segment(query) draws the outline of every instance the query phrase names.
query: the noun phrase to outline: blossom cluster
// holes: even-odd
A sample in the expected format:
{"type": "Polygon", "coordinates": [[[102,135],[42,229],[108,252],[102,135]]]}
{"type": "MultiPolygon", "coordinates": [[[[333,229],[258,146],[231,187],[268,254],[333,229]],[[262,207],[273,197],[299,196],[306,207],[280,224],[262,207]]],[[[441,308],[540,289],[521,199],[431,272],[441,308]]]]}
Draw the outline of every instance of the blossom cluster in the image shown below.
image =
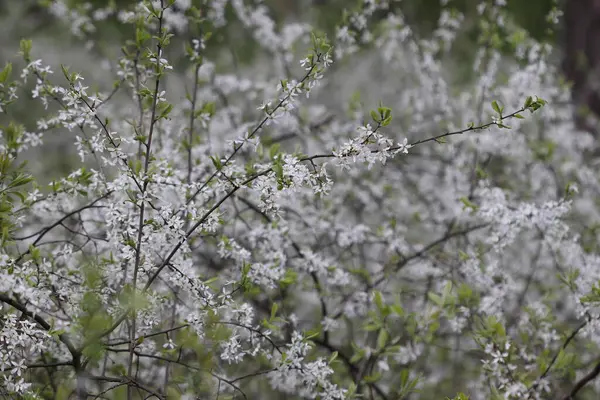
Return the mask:
{"type": "MultiPolygon", "coordinates": [[[[21,74],[12,74],[12,64],[0,71],[0,113],[12,120],[0,129],[0,394],[12,398],[102,397],[111,398],[217,398],[221,395],[267,399],[285,395],[309,399],[406,398],[414,392],[427,399],[543,399],[554,393],[574,397],[582,389],[597,397],[600,387],[592,376],[600,349],[600,262],[597,157],[588,150],[595,138],[574,128],[568,90],[559,82],[550,47],[517,26],[501,0],[479,2],[475,20],[446,0],[432,34],[420,34],[393,1],[363,0],[356,9],[346,5],[330,40],[309,19],[277,21],[266,2],[246,0],[142,0],[130,6],[56,0],[47,9],[62,26],[67,26],[90,57],[102,57],[97,71],[81,71],[43,61],[45,55],[27,39],[20,42],[21,74]],[[130,34],[117,58],[105,57],[97,34],[109,25],[130,34]],[[464,35],[465,22],[474,22],[480,34],[471,59],[455,64],[454,46],[464,35]],[[59,139],[67,173],[52,169],[48,147],[59,139]],[[34,121],[22,120],[16,111],[21,104],[42,115],[34,121]],[[96,73],[111,75],[113,86],[96,85],[96,73]],[[250,61],[241,62],[239,55],[250,52],[250,61]]],[[[547,21],[561,21],[554,8],[547,21]]]]}

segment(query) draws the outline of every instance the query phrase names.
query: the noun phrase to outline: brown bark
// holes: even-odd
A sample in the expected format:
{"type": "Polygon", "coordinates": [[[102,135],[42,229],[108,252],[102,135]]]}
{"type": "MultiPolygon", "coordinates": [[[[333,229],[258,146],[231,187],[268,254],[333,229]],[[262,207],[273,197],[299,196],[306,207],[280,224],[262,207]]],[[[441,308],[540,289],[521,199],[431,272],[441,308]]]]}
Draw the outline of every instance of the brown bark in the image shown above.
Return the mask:
{"type": "Polygon", "coordinates": [[[600,120],[600,0],[566,0],[564,10],[564,21],[565,25],[564,38],[564,54],[562,67],[564,75],[571,85],[572,100],[575,107],[574,119],[578,129],[585,130],[597,136],[598,130],[596,124],[590,120],[600,120]]]}

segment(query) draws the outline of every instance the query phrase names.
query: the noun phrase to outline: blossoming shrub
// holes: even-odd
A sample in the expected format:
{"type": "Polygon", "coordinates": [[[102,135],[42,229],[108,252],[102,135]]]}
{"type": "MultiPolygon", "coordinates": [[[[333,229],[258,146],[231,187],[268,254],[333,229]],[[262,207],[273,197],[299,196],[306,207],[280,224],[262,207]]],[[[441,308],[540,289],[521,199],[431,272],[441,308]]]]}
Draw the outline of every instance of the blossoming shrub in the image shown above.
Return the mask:
{"type": "MultiPolygon", "coordinates": [[[[353,399],[596,399],[599,393],[600,283],[598,182],[592,136],[574,130],[567,86],[560,84],[551,46],[533,40],[507,17],[503,1],[483,1],[478,8],[481,44],[467,85],[454,83],[452,47],[464,20],[448,1],[432,37],[417,37],[390,2],[366,0],[342,16],[334,38],[325,38],[307,22],[276,24],[260,1],[141,1],[130,9],[53,1],[49,9],[85,40],[103,20],[114,19],[132,31],[118,59],[110,59],[116,85],[108,91],[93,92],[94,73],[45,64],[26,39],[19,44],[26,66],[20,73],[7,64],[0,73],[0,108],[7,118],[18,103],[32,97],[47,111],[32,127],[16,119],[0,129],[0,392],[5,398],[44,399],[226,399],[353,399]],[[66,176],[43,186],[30,174],[26,154],[43,154],[45,138],[62,134],[79,156],[79,165],[66,176]],[[220,39],[210,34],[230,24],[239,24],[260,50],[255,67],[226,68],[228,47],[208,58],[207,45],[220,39]],[[364,104],[357,93],[339,103],[339,93],[361,87],[384,103],[364,104]],[[185,96],[178,96],[176,83],[185,80],[185,96]],[[194,38],[184,45],[177,39],[184,33],[194,38]]],[[[556,24],[560,15],[555,8],[547,20],[556,24]]]]}

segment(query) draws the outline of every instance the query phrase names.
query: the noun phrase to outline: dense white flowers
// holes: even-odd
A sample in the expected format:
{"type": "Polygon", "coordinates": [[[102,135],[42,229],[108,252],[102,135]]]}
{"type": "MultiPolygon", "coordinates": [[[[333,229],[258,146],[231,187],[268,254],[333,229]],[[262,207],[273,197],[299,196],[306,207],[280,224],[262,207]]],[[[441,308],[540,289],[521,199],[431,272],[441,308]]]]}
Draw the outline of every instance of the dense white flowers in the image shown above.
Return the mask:
{"type": "MultiPolygon", "coordinates": [[[[15,314],[8,314],[3,317],[0,332],[0,371],[4,372],[2,379],[2,385],[10,392],[20,395],[25,394],[32,384],[25,381],[25,371],[27,368],[27,361],[31,355],[38,353],[47,349],[47,342],[50,336],[46,331],[38,328],[34,322],[27,320],[19,320],[15,314]]],[[[0,311],[4,310],[3,306],[0,311]]]]}
{"type": "Polygon", "coordinates": [[[387,160],[397,154],[402,153],[406,154],[411,146],[406,138],[401,142],[396,144],[389,138],[380,133],[369,124],[358,128],[358,136],[343,145],[333,153],[336,157],[339,165],[343,168],[348,168],[350,160],[354,163],[366,163],[369,169],[376,163],[380,163],[385,164],[387,160]]]}
{"type": "MultiPolygon", "coordinates": [[[[265,1],[212,0],[199,9],[191,0],[142,1],[130,7],[54,1],[49,11],[84,40],[107,23],[129,24],[134,35],[105,69],[78,71],[50,63],[27,40],[20,43],[25,68],[0,83],[0,112],[31,99],[43,115],[35,121],[15,121],[0,128],[0,395],[9,398],[75,390],[72,396],[102,396],[120,388],[162,398],[175,394],[216,399],[221,392],[252,399],[286,395],[309,399],[397,398],[418,390],[422,398],[452,398],[460,386],[470,399],[540,399],[576,386],[597,357],[600,339],[600,264],[597,160],[589,150],[595,139],[573,130],[568,91],[558,82],[550,45],[536,41],[514,23],[503,1],[481,2],[477,7],[481,45],[462,66],[471,81],[458,84],[450,57],[470,17],[445,0],[433,33],[423,38],[393,2],[366,0],[341,15],[331,42],[305,21],[275,21],[265,1]],[[45,163],[57,139],[66,172],[51,170],[45,163]],[[95,81],[98,73],[113,73],[116,83],[106,88],[95,81]],[[505,29],[515,58],[497,49],[505,29]],[[251,62],[239,62],[240,47],[253,53],[251,62]]],[[[553,25],[561,14],[555,9],[547,17],[553,25]]]]}

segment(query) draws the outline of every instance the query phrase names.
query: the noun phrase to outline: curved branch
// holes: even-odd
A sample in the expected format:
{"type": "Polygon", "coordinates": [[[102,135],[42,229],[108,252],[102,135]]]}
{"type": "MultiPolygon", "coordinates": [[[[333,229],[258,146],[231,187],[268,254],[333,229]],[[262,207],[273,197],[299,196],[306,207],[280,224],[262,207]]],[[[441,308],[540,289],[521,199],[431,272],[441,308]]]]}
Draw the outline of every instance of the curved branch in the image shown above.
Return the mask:
{"type": "Polygon", "coordinates": [[[573,388],[562,400],[574,400],[577,393],[584,387],[589,383],[595,379],[600,373],[600,361],[595,365],[594,369],[577,382],[573,388]]]}

